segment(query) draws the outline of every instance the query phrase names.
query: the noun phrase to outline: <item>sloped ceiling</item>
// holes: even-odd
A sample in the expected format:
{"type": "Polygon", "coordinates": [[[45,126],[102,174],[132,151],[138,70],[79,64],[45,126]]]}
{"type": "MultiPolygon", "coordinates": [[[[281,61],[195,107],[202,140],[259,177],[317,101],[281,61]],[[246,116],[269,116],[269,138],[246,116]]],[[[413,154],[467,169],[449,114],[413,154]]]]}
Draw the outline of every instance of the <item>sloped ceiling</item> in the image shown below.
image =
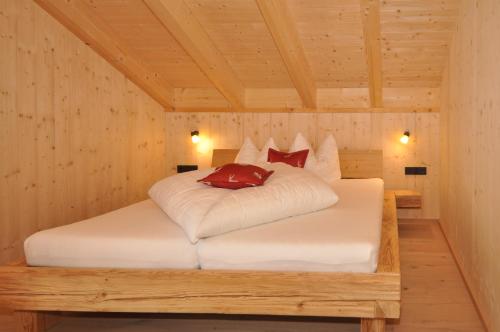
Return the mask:
{"type": "MultiPolygon", "coordinates": [[[[314,110],[331,107],[335,102],[326,100],[343,94],[358,95],[364,100],[359,106],[370,110],[388,107],[386,92],[394,93],[394,89],[419,94],[440,87],[443,68],[447,57],[451,34],[458,14],[458,0],[143,0],[35,0],[52,15],[150,94],[169,110],[180,110],[187,105],[191,107],[248,110],[257,104],[262,108],[303,109],[314,110]]],[[[408,111],[420,111],[412,107],[408,111]]]]}

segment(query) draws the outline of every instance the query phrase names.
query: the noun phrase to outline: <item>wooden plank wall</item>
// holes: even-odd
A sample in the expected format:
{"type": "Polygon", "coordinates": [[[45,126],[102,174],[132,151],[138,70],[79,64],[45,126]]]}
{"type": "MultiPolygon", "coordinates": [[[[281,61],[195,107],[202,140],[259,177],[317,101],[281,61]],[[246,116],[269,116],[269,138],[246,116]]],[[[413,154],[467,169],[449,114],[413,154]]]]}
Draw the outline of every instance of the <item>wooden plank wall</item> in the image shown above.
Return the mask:
{"type": "MultiPolygon", "coordinates": [[[[384,88],[383,102],[387,112],[398,112],[398,109],[404,109],[412,112],[416,110],[423,112],[438,112],[440,101],[440,88],[384,88]]],[[[245,90],[245,104],[248,109],[268,110],[283,108],[300,110],[304,107],[301,98],[295,89],[287,88],[256,89],[252,88],[245,90]]],[[[317,101],[319,113],[328,109],[356,109],[367,112],[370,105],[369,88],[319,88],[317,92],[317,101]]],[[[214,107],[213,113],[219,110],[231,111],[228,102],[215,89],[207,88],[175,88],[175,110],[180,111],[195,109],[206,111],[214,107]]]]}
{"type": "Polygon", "coordinates": [[[498,173],[500,160],[500,45],[497,41],[500,28],[500,2],[496,0],[469,1],[461,0],[462,8],[450,52],[449,66],[444,75],[442,105],[442,174],[441,197],[442,202],[441,223],[473,295],[476,300],[490,331],[500,331],[500,261],[498,257],[500,250],[500,218],[499,199],[500,177],[498,173]]]}
{"type": "Polygon", "coordinates": [[[340,148],[361,149],[384,149],[384,177],[388,188],[404,188],[421,190],[423,194],[424,209],[401,211],[404,217],[439,218],[439,212],[439,113],[320,113],[316,114],[304,113],[241,113],[217,112],[215,113],[167,113],[167,164],[169,174],[175,173],[176,164],[191,163],[198,164],[202,167],[209,167],[212,148],[239,148],[244,138],[248,135],[261,147],[271,134],[282,149],[287,149],[297,132],[302,132],[317,147],[328,133],[334,133],[340,148]],[[404,166],[422,165],[428,168],[428,176],[404,176],[404,166]],[[199,130],[203,140],[197,147],[191,143],[189,134],[191,130],[199,130]],[[412,132],[410,145],[402,145],[398,140],[406,128],[412,132]]]}
{"type": "Polygon", "coordinates": [[[0,5],[0,263],[20,257],[23,239],[35,231],[72,222],[108,211],[145,198],[148,187],[165,173],[165,122],[163,108],[133,84],[30,0],[1,0],[0,5]]]}

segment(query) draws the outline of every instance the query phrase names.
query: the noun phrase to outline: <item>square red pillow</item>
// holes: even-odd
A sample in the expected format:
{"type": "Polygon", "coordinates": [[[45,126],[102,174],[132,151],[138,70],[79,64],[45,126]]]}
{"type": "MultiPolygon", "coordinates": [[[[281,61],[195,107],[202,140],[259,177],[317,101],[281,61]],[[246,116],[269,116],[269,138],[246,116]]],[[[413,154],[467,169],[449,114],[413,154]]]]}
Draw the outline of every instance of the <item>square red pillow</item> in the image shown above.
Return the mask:
{"type": "Polygon", "coordinates": [[[264,183],[274,171],[268,171],[260,167],[254,165],[240,164],[232,163],[234,164],[228,164],[218,168],[212,173],[206,177],[197,181],[215,187],[231,189],[239,189],[247,187],[262,186],[264,183]]]}
{"type": "Polygon", "coordinates": [[[295,152],[290,153],[282,152],[269,148],[268,153],[268,162],[274,163],[279,162],[286,163],[294,167],[304,168],[307,158],[309,151],[308,149],[302,150],[295,152]]]}

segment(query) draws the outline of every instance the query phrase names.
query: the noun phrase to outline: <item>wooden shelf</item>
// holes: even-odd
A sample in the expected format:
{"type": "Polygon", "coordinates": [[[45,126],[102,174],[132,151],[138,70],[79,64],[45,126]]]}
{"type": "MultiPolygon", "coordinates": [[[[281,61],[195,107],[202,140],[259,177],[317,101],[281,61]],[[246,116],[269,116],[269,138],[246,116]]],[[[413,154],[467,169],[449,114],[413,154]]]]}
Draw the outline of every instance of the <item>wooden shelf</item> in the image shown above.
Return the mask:
{"type": "Polygon", "coordinates": [[[396,198],[396,204],[398,209],[420,209],[422,206],[422,198],[420,193],[416,191],[412,190],[396,190],[394,191],[396,198]]]}

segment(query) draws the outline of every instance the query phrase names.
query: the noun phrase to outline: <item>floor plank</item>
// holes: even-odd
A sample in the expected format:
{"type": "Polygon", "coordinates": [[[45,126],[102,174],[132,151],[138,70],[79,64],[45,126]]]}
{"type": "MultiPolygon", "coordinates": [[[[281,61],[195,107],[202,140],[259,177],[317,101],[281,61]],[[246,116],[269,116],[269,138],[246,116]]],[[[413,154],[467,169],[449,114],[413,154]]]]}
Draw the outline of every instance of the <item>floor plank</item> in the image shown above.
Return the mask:
{"type": "MultiPolygon", "coordinates": [[[[428,331],[432,332],[451,331],[484,331],[482,324],[437,222],[433,221],[414,220],[408,221],[400,220],[400,237],[402,280],[402,314],[400,320],[388,322],[387,331],[394,332],[415,332],[428,331]]],[[[103,332],[154,332],[158,331],[169,332],[217,331],[224,332],[234,331],[253,332],[259,331],[274,332],[300,332],[304,331],[317,332],[329,331],[348,332],[359,331],[359,320],[315,319],[256,317],[198,316],[194,318],[183,315],[136,315],[132,316],[116,315],[91,315],[86,317],[71,316],[64,317],[59,324],[52,328],[49,332],[82,332],[86,331],[103,332]]],[[[10,332],[15,330],[10,316],[0,314],[0,332],[10,332]]]]}

